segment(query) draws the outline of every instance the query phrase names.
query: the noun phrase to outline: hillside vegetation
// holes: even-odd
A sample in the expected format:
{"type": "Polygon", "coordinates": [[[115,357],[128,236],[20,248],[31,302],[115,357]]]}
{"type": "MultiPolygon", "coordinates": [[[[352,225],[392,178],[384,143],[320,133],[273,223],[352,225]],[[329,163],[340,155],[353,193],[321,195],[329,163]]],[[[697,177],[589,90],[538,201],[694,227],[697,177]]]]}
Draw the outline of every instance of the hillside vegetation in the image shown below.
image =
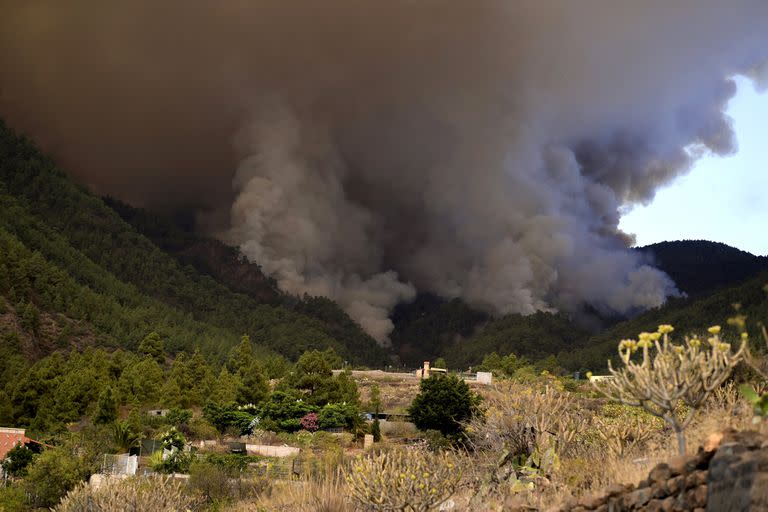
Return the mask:
{"type": "Polygon", "coordinates": [[[646,312],[636,317],[617,324],[606,330],[589,338],[581,347],[561,352],[558,356],[558,360],[563,367],[574,370],[597,369],[604,368],[608,357],[616,358],[616,341],[636,336],[640,332],[653,332],[658,325],[666,323],[673,324],[680,335],[694,334],[703,335],[705,331],[703,326],[716,324],[723,325],[726,337],[735,338],[738,334],[735,330],[727,328],[727,319],[734,315],[734,304],[740,305],[740,312],[747,317],[748,330],[759,333],[759,327],[768,317],[768,295],[766,288],[768,281],[768,272],[762,272],[740,285],[727,288],[698,299],[673,299],[663,306],[646,312]]]}
{"type": "Polygon", "coordinates": [[[738,284],[760,272],[768,270],[768,257],[754,255],[722,243],[702,240],[684,240],[673,242],[662,242],[635,249],[651,258],[652,263],[672,277],[679,290],[693,297],[700,297],[722,288],[738,284]]]}
{"type": "Polygon", "coordinates": [[[305,350],[332,348],[351,363],[382,364],[388,360],[385,350],[337,308],[330,307],[325,300],[293,301],[293,306],[260,302],[257,298],[236,292],[210,276],[165,252],[120,217],[107,203],[75,184],[30,142],[0,123],[0,238],[3,244],[0,291],[7,312],[2,328],[4,334],[32,340],[32,354],[71,344],[65,326],[88,333],[87,338],[108,346],[133,347],[148,331],[160,331],[171,351],[199,347],[209,355],[220,356],[229,351],[241,334],[249,334],[261,351],[273,351],[295,360],[305,350]],[[59,327],[37,332],[21,320],[27,310],[59,323],[59,327]]]}

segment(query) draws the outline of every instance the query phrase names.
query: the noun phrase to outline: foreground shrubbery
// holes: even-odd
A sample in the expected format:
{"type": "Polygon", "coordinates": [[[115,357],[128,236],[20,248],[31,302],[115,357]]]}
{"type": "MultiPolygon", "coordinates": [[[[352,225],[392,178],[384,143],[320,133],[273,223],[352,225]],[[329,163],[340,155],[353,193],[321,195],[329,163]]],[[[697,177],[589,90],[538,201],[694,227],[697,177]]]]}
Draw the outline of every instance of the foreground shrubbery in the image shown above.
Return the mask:
{"type": "Polygon", "coordinates": [[[437,455],[419,450],[400,449],[362,458],[352,463],[344,478],[348,485],[349,495],[358,509],[375,512],[402,511],[423,512],[434,509],[451,497],[456,491],[462,476],[456,457],[448,453],[437,455]]]}
{"type": "Polygon", "coordinates": [[[71,491],[67,495],[55,509],[55,512],[123,512],[127,511],[182,512],[200,510],[203,500],[198,496],[189,492],[185,483],[165,477],[147,477],[145,478],[132,478],[121,480],[110,480],[96,487],[83,483],[71,491]]]}

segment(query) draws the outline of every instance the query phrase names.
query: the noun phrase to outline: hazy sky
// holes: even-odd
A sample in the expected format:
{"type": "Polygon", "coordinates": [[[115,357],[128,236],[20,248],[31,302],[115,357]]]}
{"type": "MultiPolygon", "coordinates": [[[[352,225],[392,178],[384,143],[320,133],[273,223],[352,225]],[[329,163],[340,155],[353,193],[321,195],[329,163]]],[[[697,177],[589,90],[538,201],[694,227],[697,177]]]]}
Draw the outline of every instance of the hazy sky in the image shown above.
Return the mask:
{"type": "Polygon", "coordinates": [[[728,111],[733,120],[739,148],[735,154],[727,157],[707,156],[698,161],[689,174],[676,180],[672,185],[659,191],[650,205],[636,208],[623,218],[620,225],[625,231],[636,234],[638,246],[666,240],[704,239],[722,242],[759,255],[768,255],[768,238],[765,233],[768,222],[768,140],[765,124],[768,119],[768,92],[757,92],[749,80],[738,77],[738,93],[730,103],[728,111]]]}

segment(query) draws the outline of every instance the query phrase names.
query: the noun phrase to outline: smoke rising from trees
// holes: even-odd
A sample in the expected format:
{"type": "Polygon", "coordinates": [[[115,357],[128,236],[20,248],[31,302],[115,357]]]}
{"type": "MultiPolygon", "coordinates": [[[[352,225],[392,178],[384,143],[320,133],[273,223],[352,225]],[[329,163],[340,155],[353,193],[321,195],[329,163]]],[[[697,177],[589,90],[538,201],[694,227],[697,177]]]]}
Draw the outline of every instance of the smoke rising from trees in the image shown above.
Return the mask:
{"type": "MultiPolygon", "coordinates": [[[[18,1],[3,7],[0,32],[0,115],[41,142],[71,173],[95,189],[148,207],[196,207],[206,225],[264,267],[287,292],[326,295],[335,299],[374,336],[383,341],[392,328],[387,314],[396,303],[413,297],[416,289],[458,298],[495,312],[578,311],[586,305],[607,313],[625,313],[659,305],[676,290],[668,277],[625,249],[630,237],[617,229],[622,209],[651,200],[656,190],[690,169],[691,163],[704,152],[727,154],[736,148],[725,106],[736,89],[729,76],[745,74],[764,86],[768,59],[768,4],[763,0],[650,2],[499,0],[308,1],[71,3],[18,1]]],[[[681,211],[707,207],[691,201],[681,211]]]]}

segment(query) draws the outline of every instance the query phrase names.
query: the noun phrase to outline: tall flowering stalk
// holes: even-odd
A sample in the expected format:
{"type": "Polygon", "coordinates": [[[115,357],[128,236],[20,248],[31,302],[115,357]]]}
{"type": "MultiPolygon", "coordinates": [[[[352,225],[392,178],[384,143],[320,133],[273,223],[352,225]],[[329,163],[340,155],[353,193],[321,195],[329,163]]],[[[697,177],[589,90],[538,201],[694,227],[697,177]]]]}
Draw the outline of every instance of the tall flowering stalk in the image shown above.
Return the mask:
{"type": "Polygon", "coordinates": [[[612,378],[593,383],[599,391],[612,399],[628,405],[641,407],[651,414],[661,418],[673,428],[677,437],[679,452],[684,455],[686,448],[684,432],[697,411],[712,392],[723,384],[733,369],[744,358],[747,341],[743,339],[737,351],[733,351],[731,345],[720,338],[720,325],[708,328],[709,336],[705,342],[697,337],[686,338],[685,343],[680,345],[672,343],[669,335],[674,329],[669,325],[661,325],[656,333],[640,333],[638,340],[621,340],[618,350],[624,368],[614,369],[609,360],[608,365],[612,378]],[[685,405],[688,411],[683,414],[677,414],[679,404],[685,405]],[[639,358],[632,356],[639,351],[643,355],[639,358]]]}

